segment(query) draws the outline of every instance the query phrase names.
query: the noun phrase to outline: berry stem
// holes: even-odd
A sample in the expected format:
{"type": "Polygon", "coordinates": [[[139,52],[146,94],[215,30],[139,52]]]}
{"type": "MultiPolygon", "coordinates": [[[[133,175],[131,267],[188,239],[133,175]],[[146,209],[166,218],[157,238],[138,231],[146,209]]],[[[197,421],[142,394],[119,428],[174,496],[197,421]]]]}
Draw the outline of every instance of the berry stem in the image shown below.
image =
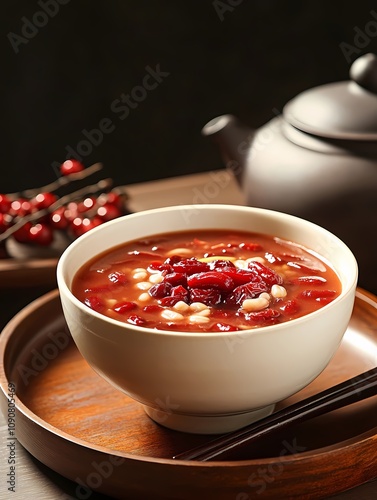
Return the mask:
{"type": "MultiPolygon", "coordinates": [[[[113,182],[111,178],[101,180],[95,184],[89,185],[76,191],[70,193],[60,198],[48,207],[20,218],[11,226],[7,230],[0,234],[0,242],[6,239],[28,222],[34,222],[72,201],[85,197],[88,195],[108,190],[112,185],[113,182]]],[[[76,173],[71,175],[77,175],[76,173]]]]}
{"type": "Polygon", "coordinates": [[[37,188],[33,188],[24,190],[19,192],[13,193],[8,194],[7,196],[12,199],[21,198],[31,198],[42,192],[51,192],[55,191],[61,187],[70,183],[76,181],[84,179],[93,174],[101,170],[104,166],[100,163],[97,163],[90,166],[79,172],[60,177],[56,180],[44,186],[37,188]]]}

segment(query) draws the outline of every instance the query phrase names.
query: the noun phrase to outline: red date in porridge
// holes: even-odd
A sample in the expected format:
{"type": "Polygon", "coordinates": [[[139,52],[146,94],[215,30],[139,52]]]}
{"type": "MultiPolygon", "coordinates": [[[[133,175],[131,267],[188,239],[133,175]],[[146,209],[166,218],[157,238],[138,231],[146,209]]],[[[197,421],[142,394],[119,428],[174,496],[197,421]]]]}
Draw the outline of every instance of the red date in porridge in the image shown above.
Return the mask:
{"type": "Polygon", "coordinates": [[[112,318],[139,326],[155,329],[194,332],[224,332],[250,329],[288,321],[315,311],[335,299],[341,293],[341,283],[335,272],[321,257],[297,244],[268,235],[236,231],[210,230],[195,231],[160,234],[118,246],[94,258],[79,270],[73,281],[72,291],[75,296],[90,308],[112,318]]]}

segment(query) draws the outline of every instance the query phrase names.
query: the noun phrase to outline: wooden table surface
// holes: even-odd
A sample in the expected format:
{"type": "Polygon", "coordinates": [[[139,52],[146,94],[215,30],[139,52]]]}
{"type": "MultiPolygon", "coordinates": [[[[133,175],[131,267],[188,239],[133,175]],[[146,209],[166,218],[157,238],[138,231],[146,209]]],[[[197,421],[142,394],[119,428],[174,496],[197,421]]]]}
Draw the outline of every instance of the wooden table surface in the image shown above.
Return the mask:
{"type": "MultiPolygon", "coordinates": [[[[130,196],[129,205],[131,211],[137,211],[164,206],[188,204],[216,203],[245,204],[244,197],[230,173],[221,170],[163,180],[131,185],[126,188],[130,196]]],[[[105,499],[105,496],[91,492],[80,490],[79,485],[59,475],[36,460],[16,441],[15,454],[16,462],[15,467],[16,481],[15,492],[8,491],[9,483],[9,465],[8,428],[5,416],[0,414],[0,499],[13,499],[38,498],[38,500],[60,500],[89,498],[93,500],[105,499]]],[[[30,286],[5,288],[0,289],[0,326],[1,330],[14,314],[33,300],[56,287],[56,283],[52,282],[39,287],[30,286]]],[[[343,493],[332,497],[335,500],[371,500],[377,498],[377,477],[376,480],[343,493]]]]}

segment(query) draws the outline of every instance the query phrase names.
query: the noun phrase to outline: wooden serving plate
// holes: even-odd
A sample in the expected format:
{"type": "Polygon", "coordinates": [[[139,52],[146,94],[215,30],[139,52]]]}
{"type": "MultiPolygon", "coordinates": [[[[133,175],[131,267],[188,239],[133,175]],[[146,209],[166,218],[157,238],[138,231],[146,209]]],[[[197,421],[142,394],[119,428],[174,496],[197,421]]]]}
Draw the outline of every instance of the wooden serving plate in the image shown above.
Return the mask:
{"type": "MultiPolygon", "coordinates": [[[[37,459],[51,469],[76,482],[82,498],[88,498],[90,492],[96,491],[115,498],[135,500],[223,499],[246,500],[253,498],[316,499],[343,492],[377,477],[377,396],[302,424],[283,435],[278,434],[255,447],[239,461],[193,462],[172,460],[172,456],[209,440],[209,436],[185,434],[166,429],[148,418],[139,404],[114,389],[103,380],[86,364],[72,341],[62,314],[58,292],[54,290],[31,303],[9,322],[0,336],[0,363],[1,407],[5,416],[8,408],[8,385],[11,381],[16,387],[16,433],[18,441],[37,459]]],[[[377,365],[377,297],[358,288],[353,315],[341,346],[328,367],[312,384],[281,405],[287,405],[356,375],[377,365]]]]}

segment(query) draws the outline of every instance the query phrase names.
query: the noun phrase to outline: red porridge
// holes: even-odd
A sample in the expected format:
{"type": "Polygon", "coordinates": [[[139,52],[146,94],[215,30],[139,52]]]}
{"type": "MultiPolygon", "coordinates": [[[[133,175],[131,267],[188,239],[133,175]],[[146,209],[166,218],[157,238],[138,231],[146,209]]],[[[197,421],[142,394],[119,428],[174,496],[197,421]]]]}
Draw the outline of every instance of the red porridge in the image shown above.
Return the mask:
{"type": "Polygon", "coordinates": [[[318,255],[306,248],[292,242],[268,235],[229,230],[198,230],[161,234],[120,245],[105,252],[92,259],[76,273],[72,286],[72,293],[86,305],[98,312],[117,320],[152,329],[197,332],[223,332],[250,329],[288,321],[315,311],[335,299],[341,293],[341,283],[335,271],[318,255]]]}

